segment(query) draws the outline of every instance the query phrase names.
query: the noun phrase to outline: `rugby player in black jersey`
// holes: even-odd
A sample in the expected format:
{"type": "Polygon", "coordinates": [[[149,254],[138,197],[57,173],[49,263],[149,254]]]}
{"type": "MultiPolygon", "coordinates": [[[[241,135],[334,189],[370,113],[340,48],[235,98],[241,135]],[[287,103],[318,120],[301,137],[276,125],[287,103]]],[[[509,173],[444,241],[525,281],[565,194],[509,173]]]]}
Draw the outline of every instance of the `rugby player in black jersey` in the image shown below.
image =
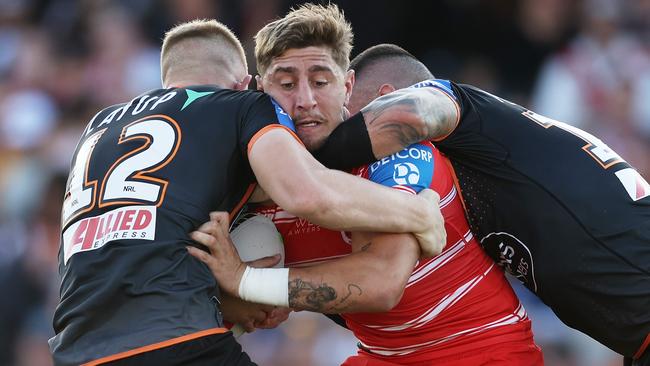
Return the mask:
{"type": "MultiPolygon", "coordinates": [[[[640,174],[602,141],[587,132],[546,117],[474,87],[436,79],[424,65],[407,52],[395,45],[378,45],[363,52],[350,63],[357,80],[348,107],[353,114],[374,98],[373,106],[383,104],[386,108],[400,105],[407,110],[413,109],[430,116],[428,131],[418,130],[403,124],[373,126],[373,120],[366,120],[375,158],[381,158],[421,139],[430,139],[450,158],[460,186],[470,224],[487,252],[538,296],[568,325],[585,333],[625,357],[627,365],[650,365],[650,246],[650,186],[640,174]],[[402,103],[404,94],[411,94],[417,102],[402,103]]],[[[319,155],[328,166],[347,168],[354,165],[330,154],[342,146],[353,145],[356,139],[349,125],[343,122],[333,134],[347,138],[327,141],[319,155]]]]}
{"type": "Polygon", "coordinates": [[[73,158],[62,213],[62,235],[58,266],[62,278],[60,303],[54,317],[55,336],[49,341],[56,365],[102,364],[151,365],[246,365],[253,364],[223,325],[217,306],[218,286],[207,267],[189,255],[185,247],[193,243],[187,234],[208,218],[210,211],[219,210],[235,213],[253,190],[255,180],[275,200],[294,213],[328,227],[351,230],[389,230],[415,233],[430,255],[445,242],[440,214],[430,202],[437,198],[408,197],[362,179],[322,167],[293,136],[290,119],[263,93],[245,90],[249,81],[243,49],[234,35],[217,21],[194,21],[175,27],[166,35],[161,54],[163,89],[146,92],[127,103],[108,107],[95,115],[84,131],[73,158]],[[386,205],[391,205],[393,215],[374,215],[386,205]]]}

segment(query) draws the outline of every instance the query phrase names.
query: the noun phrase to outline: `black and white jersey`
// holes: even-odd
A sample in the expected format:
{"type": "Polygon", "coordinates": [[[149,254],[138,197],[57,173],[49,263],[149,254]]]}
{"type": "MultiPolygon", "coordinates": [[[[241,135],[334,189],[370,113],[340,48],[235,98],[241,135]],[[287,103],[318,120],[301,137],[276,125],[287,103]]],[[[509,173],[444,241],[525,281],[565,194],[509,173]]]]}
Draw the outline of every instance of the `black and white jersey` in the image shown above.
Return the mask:
{"type": "Polygon", "coordinates": [[[649,343],[650,325],[650,186],[642,176],[620,156],[599,139],[584,131],[564,123],[553,120],[476,88],[443,80],[428,80],[415,86],[437,88],[455,102],[461,116],[455,130],[434,144],[451,159],[461,190],[469,220],[473,230],[490,256],[538,295],[566,324],[587,334],[619,353],[628,356],[639,355],[649,343]]]}
{"type": "Polygon", "coordinates": [[[85,130],[74,155],[62,212],[62,237],[59,255],[59,270],[62,278],[60,303],[53,318],[56,336],[49,341],[56,364],[74,365],[164,341],[220,327],[222,323],[212,298],[217,293],[217,283],[207,267],[189,255],[185,247],[192,242],[187,234],[209,219],[209,211],[235,211],[251,192],[254,179],[247,157],[248,151],[257,138],[270,129],[291,127],[291,121],[267,95],[252,91],[236,91],[207,86],[152,90],[125,104],[110,107],[98,113],[85,130]]]}

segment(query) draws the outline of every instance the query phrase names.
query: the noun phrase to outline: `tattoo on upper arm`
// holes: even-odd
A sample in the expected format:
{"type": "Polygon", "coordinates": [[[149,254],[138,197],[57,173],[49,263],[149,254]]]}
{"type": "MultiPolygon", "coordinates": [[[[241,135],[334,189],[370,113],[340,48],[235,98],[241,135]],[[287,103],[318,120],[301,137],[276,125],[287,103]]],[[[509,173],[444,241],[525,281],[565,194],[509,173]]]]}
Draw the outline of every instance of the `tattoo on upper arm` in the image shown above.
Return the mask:
{"type": "Polygon", "coordinates": [[[289,305],[291,308],[314,311],[324,313],[337,313],[345,311],[350,305],[348,301],[355,292],[357,296],[363,293],[361,287],[355,284],[347,284],[348,293],[332,305],[331,302],[337,300],[337,294],[335,289],[325,283],[315,284],[298,278],[293,280],[289,281],[289,305]]]}
{"type": "Polygon", "coordinates": [[[399,111],[401,115],[416,115],[416,110],[414,100],[406,98],[401,98],[393,93],[378,98],[363,109],[369,129],[373,128],[379,133],[388,133],[401,143],[401,145],[407,146],[417,141],[421,141],[425,131],[403,121],[398,121],[393,118],[387,118],[386,116],[389,112],[393,113],[399,111]]]}
{"type": "Polygon", "coordinates": [[[365,251],[373,244],[370,242],[368,243],[367,243],[361,247],[360,251],[365,251]]]}
{"type": "Polygon", "coordinates": [[[369,127],[375,129],[378,133],[386,132],[392,135],[404,147],[420,141],[433,139],[444,135],[452,128],[455,121],[456,110],[454,104],[450,105],[448,97],[439,94],[442,92],[428,89],[407,89],[394,92],[383,96],[373,101],[362,110],[369,127]]]}

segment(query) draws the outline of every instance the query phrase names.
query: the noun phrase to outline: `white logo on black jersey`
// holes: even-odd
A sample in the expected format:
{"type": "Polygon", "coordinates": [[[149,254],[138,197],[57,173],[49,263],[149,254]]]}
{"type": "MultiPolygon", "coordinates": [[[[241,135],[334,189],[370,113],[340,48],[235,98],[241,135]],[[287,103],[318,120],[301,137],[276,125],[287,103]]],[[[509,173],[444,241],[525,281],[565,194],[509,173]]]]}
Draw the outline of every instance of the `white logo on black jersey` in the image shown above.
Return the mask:
{"type": "Polygon", "coordinates": [[[495,261],[499,265],[526,285],[530,289],[535,292],[537,291],[537,285],[534,272],[534,264],[532,254],[526,245],[512,234],[501,232],[493,232],[484,237],[481,241],[481,244],[485,250],[495,261]]]}

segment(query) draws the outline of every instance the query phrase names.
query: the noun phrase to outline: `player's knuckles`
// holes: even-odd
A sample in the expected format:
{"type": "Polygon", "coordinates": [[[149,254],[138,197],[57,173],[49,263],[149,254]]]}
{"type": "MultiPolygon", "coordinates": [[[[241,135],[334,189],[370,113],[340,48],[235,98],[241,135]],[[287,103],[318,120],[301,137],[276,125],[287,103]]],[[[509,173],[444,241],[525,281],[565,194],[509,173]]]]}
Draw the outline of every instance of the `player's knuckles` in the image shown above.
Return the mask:
{"type": "Polygon", "coordinates": [[[258,311],[253,318],[255,323],[260,323],[265,321],[268,317],[266,312],[262,311],[258,311]]]}
{"type": "Polygon", "coordinates": [[[265,318],[269,316],[270,316],[271,313],[272,315],[275,308],[275,306],[269,305],[261,305],[260,309],[264,314],[265,318]]]}
{"type": "Polygon", "coordinates": [[[199,260],[207,264],[210,258],[210,256],[206,253],[203,251],[199,249],[192,249],[194,250],[190,250],[190,254],[199,260]]]}
{"type": "Polygon", "coordinates": [[[438,193],[430,189],[422,189],[424,190],[420,191],[419,196],[428,200],[432,202],[439,203],[440,199],[440,197],[438,193]]]}
{"type": "Polygon", "coordinates": [[[229,219],[229,214],[226,212],[211,212],[210,215],[211,221],[227,231],[228,229],[230,218],[229,219]]]}
{"type": "Polygon", "coordinates": [[[191,238],[195,241],[208,247],[212,249],[215,247],[217,242],[215,238],[212,236],[202,232],[196,231],[191,233],[191,238]]]}
{"type": "Polygon", "coordinates": [[[213,228],[215,224],[211,221],[208,221],[199,226],[197,230],[196,231],[202,232],[207,234],[211,234],[214,231],[213,228]]]}
{"type": "Polygon", "coordinates": [[[253,332],[255,329],[254,323],[252,321],[248,321],[244,323],[241,324],[246,332],[249,333],[253,332]]]}
{"type": "Polygon", "coordinates": [[[211,220],[217,221],[222,220],[227,220],[229,219],[229,215],[227,212],[221,211],[214,211],[209,214],[211,220]]]}

